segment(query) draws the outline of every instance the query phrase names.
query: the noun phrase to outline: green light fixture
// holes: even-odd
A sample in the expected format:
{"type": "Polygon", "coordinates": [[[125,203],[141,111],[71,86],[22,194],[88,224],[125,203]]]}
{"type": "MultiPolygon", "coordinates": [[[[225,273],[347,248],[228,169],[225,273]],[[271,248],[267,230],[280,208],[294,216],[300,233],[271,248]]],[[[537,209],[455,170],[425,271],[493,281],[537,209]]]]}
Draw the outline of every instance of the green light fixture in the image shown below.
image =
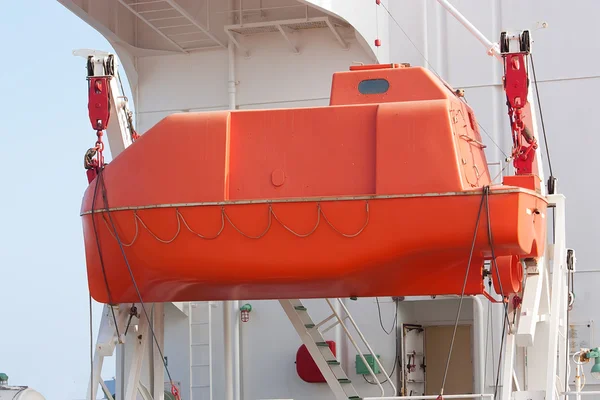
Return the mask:
{"type": "Polygon", "coordinates": [[[592,359],[593,358],[595,359],[595,363],[592,368],[591,371],[591,375],[596,379],[600,379],[600,349],[598,348],[594,348],[589,351],[586,355],[588,359],[592,359]]]}

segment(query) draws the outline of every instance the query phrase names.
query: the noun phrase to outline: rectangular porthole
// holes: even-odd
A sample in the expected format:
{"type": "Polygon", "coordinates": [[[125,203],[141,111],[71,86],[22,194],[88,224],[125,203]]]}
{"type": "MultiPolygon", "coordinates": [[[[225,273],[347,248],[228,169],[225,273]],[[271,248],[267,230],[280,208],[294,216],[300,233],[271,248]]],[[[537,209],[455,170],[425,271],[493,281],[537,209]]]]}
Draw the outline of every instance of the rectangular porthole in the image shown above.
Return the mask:
{"type": "Polygon", "coordinates": [[[367,79],[369,80],[364,80],[359,83],[358,89],[361,94],[382,94],[387,92],[389,88],[389,82],[385,79],[367,79]]]}

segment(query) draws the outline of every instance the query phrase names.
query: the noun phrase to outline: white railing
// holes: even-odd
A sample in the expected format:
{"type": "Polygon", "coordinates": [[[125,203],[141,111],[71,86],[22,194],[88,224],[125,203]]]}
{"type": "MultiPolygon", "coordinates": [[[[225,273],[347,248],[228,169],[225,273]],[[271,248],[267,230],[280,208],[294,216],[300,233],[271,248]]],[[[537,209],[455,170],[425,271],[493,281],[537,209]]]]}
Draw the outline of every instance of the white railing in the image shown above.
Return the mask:
{"type": "MultiPolygon", "coordinates": [[[[579,392],[565,392],[561,394],[564,395],[568,398],[570,398],[573,396],[583,396],[600,395],[600,391],[583,391],[579,392]]],[[[365,400],[367,399],[362,399],[365,400]]]]}
{"type": "MultiPolygon", "coordinates": [[[[423,395],[421,396],[409,396],[387,397],[366,397],[361,400],[435,400],[439,398],[439,395],[423,395]]],[[[494,395],[492,394],[460,394],[458,395],[443,395],[443,400],[450,399],[493,399],[494,395]]],[[[600,393],[599,391],[595,393],[600,393]]]]}
{"type": "MultiPolygon", "coordinates": [[[[379,360],[377,356],[358,327],[342,300],[337,297],[337,301],[346,315],[346,317],[340,316],[337,312],[331,301],[327,298],[326,300],[337,320],[345,332],[348,338],[362,360],[371,375],[380,389],[383,396],[385,393],[382,384],[369,365],[358,345],[352,336],[344,322],[345,318],[349,320],[365,346],[366,346],[368,350],[384,375],[388,384],[396,394],[397,390],[392,380],[379,360]]],[[[382,399],[386,399],[388,397],[381,397],[382,399]]]]}

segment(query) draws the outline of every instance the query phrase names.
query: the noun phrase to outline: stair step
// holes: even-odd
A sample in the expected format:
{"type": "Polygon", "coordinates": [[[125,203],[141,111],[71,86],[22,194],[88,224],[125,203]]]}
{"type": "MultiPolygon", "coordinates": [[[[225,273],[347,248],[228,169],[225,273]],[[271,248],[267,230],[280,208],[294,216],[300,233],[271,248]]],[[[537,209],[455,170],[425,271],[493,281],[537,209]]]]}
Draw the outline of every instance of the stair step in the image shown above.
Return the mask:
{"type": "Polygon", "coordinates": [[[340,365],[341,363],[339,361],[335,360],[328,360],[327,363],[329,365],[340,365]]]}
{"type": "Polygon", "coordinates": [[[351,383],[351,380],[346,378],[338,378],[338,382],[340,383],[349,384],[351,383]]]}
{"type": "Polygon", "coordinates": [[[350,400],[360,400],[362,399],[358,396],[351,396],[347,398],[350,400]]]}
{"type": "Polygon", "coordinates": [[[315,342],[315,344],[319,347],[329,347],[329,344],[326,342],[315,342]]]}
{"type": "Polygon", "coordinates": [[[294,309],[298,311],[307,311],[307,308],[304,306],[294,306],[294,309]]]}
{"type": "Polygon", "coordinates": [[[305,324],[305,328],[310,328],[308,329],[313,328],[315,327],[315,324],[313,323],[308,323],[310,324],[305,324]]]}

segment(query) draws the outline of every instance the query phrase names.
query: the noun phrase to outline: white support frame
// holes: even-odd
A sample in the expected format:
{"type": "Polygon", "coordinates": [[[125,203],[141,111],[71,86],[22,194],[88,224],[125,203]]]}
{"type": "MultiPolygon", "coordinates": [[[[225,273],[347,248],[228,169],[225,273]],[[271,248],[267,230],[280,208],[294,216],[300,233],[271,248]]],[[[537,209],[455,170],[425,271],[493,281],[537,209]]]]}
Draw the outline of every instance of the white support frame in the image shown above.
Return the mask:
{"type": "Polygon", "coordinates": [[[285,28],[289,25],[308,23],[316,23],[323,22],[332,33],[332,34],[343,50],[349,50],[349,45],[340,34],[332,21],[329,17],[313,17],[311,18],[280,20],[229,25],[224,26],[225,32],[238,49],[244,53],[247,58],[249,55],[249,51],[236,37],[237,31],[246,28],[259,28],[272,27],[276,28],[286,41],[292,51],[297,54],[299,53],[297,45],[293,43],[289,36],[290,32],[285,28]]]}
{"type": "Polygon", "coordinates": [[[182,15],[191,23],[195,26],[201,31],[208,37],[218,44],[218,46],[222,48],[226,48],[226,45],[217,38],[211,33],[191,15],[177,3],[173,0],[163,0],[175,9],[182,15]]]}
{"type": "Polygon", "coordinates": [[[188,51],[182,47],[170,38],[163,32],[155,26],[147,19],[133,8],[130,4],[127,3],[123,0],[117,0],[119,3],[129,10],[129,11],[146,24],[163,38],[176,47],[180,51],[183,53],[188,53],[188,51]]]}
{"type": "Polygon", "coordinates": [[[101,377],[103,363],[105,358],[113,356],[116,349],[121,352],[120,356],[124,361],[128,358],[127,366],[122,375],[122,382],[117,372],[115,392],[117,399],[136,400],[141,387],[140,380],[144,365],[149,369],[150,383],[150,391],[154,400],[164,400],[164,364],[150,330],[150,324],[153,324],[153,329],[156,335],[156,339],[163,349],[164,339],[164,303],[159,303],[145,304],[146,309],[151,315],[152,320],[148,321],[143,311],[138,308],[138,316],[133,317],[129,325],[127,339],[124,334],[129,320],[131,304],[121,304],[114,307],[117,322],[121,338],[118,340],[110,306],[106,305],[104,307],[94,354],[93,375],[86,396],[86,400],[95,400],[99,386],[108,391],[101,377]],[[144,358],[147,353],[151,354],[151,358],[144,364],[144,358]],[[126,357],[123,348],[125,346],[130,357],[126,357]],[[117,348],[117,344],[124,345],[117,348]],[[95,397],[90,397],[93,392],[95,397]]]}
{"type": "MultiPolygon", "coordinates": [[[[562,194],[546,195],[548,207],[553,207],[555,211],[554,227],[555,235],[553,244],[548,246],[547,255],[535,260],[534,266],[529,266],[522,303],[515,333],[509,328],[503,366],[503,400],[511,400],[516,393],[523,395],[544,393],[547,400],[553,399],[556,392],[557,373],[563,383],[567,381],[565,364],[568,350],[566,340],[567,329],[566,324],[568,308],[567,302],[568,290],[567,283],[568,269],[566,265],[567,259],[565,217],[565,199],[562,194]],[[527,348],[527,364],[525,370],[525,376],[527,384],[523,391],[512,391],[516,346],[527,348]],[[561,333],[565,336],[565,341],[558,341],[561,333]]],[[[436,0],[485,46],[488,54],[502,60],[498,44],[491,42],[473,25],[447,0],[436,0]]],[[[532,90],[528,90],[533,136],[538,137],[535,111],[532,90]]],[[[537,165],[541,181],[544,181],[541,157],[537,157],[537,165]]],[[[513,42],[518,36],[510,33],[509,38],[513,42]]],[[[546,216],[542,214],[542,221],[547,222],[546,216]]],[[[542,186],[542,196],[547,194],[542,186]]]]}
{"type": "Polygon", "coordinates": [[[164,328],[165,326],[164,303],[153,303],[152,322],[153,330],[156,336],[156,342],[150,338],[152,351],[152,362],[150,366],[150,371],[152,375],[151,384],[152,395],[154,400],[164,400],[164,386],[165,366],[158,347],[164,351],[164,328]]]}
{"type": "Polygon", "coordinates": [[[537,265],[539,273],[530,273],[526,278],[524,298],[521,307],[516,334],[509,333],[507,337],[506,349],[503,355],[503,387],[502,400],[510,400],[517,393],[530,395],[544,393],[546,399],[555,399],[558,392],[556,385],[558,381],[565,383],[568,379],[565,366],[568,349],[566,341],[566,318],[568,310],[568,293],[567,278],[569,273],[567,265],[565,198],[562,194],[547,195],[548,205],[555,209],[554,230],[554,243],[548,246],[547,257],[540,258],[537,265]],[[522,392],[518,384],[516,390],[512,391],[516,346],[525,347],[527,352],[527,363],[525,371],[527,386],[522,392]],[[547,295],[550,295],[550,308],[546,309],[547,295]],[[558,340],[561,332],[565,340],[558,340]],[[551,276],[551,283],[546,277],[551,276]]]}
{"type": "Polygon", "coordinates": [[[288,44],[293,53],[298,54],[300,53],[297,47],[294,43],[289,36],[291,34],[290,33],[287,28],[283,27],[279,24],[275,25],[284,38],[288,44]]]}
{"type": "Polygon", "coordinates": [[[141,312],[139,319],[138,331],[135,333],[134,346],[129,372],[125,378],[124,397],[117,395],[117,398],[122,398],[125,400],[136,400],[142,369],[144,358],[144,351],[147,345],[149,333],[149,327],[150,321],[147,320],[145,313],[141,312]]]}
{"type": "Polygon", "coordinates": [[[101,375],[104,359],[113,355],[118,342],[124,343],[124,336],[117,338],[116,333],[116,328],[113,320],[116,319],[119,332],[124,332],[127,319],[129,315],[129,307],[114,306],[112,311],[110,306],[105,305],[103,311],[94,352],[93,365],[93,373],[89,382],[86,397],[87,400],[95,400],[99,385],[104,385],[101,375]],[[113,310],[115,314],[115,318],[113,318],[113,310]]]}
{"type": "Polygon", "coordinates": [[[243,53],[245,57],[249,57],[250,54],[248,49],[243,45],[240,42],[237,38],[235,34],[226,26],[225,28],[225,32],[228,36],[232,43],[243,53]]]}
{"type": "Polygon", "coordinates": [[[465,17],[447,0],[437,0],[440,5],[444,8],[452,15],[470,32],[485,46],[487,50],[487,54],[495,57],[501,60],[502,59],[500,53],[498,44],[494,43],[489,40],[465,17]]]}
{"type": "Polygon", "coordinates": [[[337,29],[333,24],[329,18],[325,18],[327,19],[325,21],[334,36],[339,43],[342,48],[342,49],[347,50],[349,49],[349,44],[345,41],[337,30],[337,29]]]}
{"type": "MultiPolygon", "coordinates": [[[[106,129],[109,147],[113,159],[132,143],[131,134],[127,125],[128,100],[124,93],[121,93],[119,81],[120,80],[118,70],[119,64],[116,55],[114,57],[114,76],[110,76],[109,85],[111,104],[109,123],[106,129]]],[[[93,57],[92,61],[94,68],[94,76],[105,76],[103,64],[108,60],[110,53],[94,50],[83,49],[73,51],[73,55],[81,57],[87,60],[89,56],[93,57]]]]}

